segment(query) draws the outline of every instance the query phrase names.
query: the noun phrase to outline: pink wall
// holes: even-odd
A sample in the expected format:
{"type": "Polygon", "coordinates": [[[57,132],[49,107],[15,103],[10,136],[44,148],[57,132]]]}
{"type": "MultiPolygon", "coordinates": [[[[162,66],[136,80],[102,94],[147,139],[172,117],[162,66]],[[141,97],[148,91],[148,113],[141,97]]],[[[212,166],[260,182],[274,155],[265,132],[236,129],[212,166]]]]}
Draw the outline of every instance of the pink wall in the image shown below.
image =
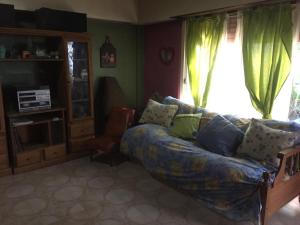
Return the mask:
{"type": "Polygon", "coordinates": [[[168,96],[179,97],[180,84],[181,64],[181,34],[182,22],[178,21],[174,21],[170,22],[166,22],[152,25],[145,26],[144,31],[144,98],[146,103],[149,97],[151,97],[154,92],[158,92],[161,96],[168,96]],[[174,49],[174,55],[173,60],[168,66],[161,62],[159,53],[161,48],[170,48],[170,47],[174,49]]]}

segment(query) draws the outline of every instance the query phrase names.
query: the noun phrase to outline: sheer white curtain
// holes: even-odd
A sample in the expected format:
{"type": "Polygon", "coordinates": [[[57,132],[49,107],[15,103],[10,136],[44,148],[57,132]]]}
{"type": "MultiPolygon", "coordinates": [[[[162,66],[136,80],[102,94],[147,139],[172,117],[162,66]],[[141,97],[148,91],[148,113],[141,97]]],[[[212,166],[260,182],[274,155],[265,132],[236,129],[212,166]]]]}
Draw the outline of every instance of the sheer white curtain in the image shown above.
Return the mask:
{"type": "MultiPolygon", "coordinates": [[[[228,24],[226,21],[224,25],[225,27],[224,32],[217,56],[215,66],[212,77],[211,87],[208,99],[207,109],[210,111],[217,112],[221,114],[230,114],[242,117],[251,118],[260,118],[263,116],[255,110],[251,103],[250,97],[244,81],[244,75],[242,49],[242,17],[239,13],[237,16],[237,27],[235,40],[229,40],[227,31],[231,29],[227,29],[228,24]]],[[[286,120],[288,119],[290,101],[293,77],[300,72],[298,65],[300,61],[299,55],[300,49],[298,44],[298,52],[296,42],[298,40],[299,34],[296,39],[296,36],[299,32],[295,32],[295,42],[293,50],[292,70],[288,80],[285,83],[281,91],[275,101],[272,114],[273,119],[286,120]]],[[[189,88],[188,76],[183,76],[184,81],[181,90],[181,99],[191,105],[193,102],[189,88]]],[[[186,70],[184,70],[184,75],[186,74],[186,70]]]]}
{"type": "Polygon", "coordinates": [[[300,70],[299,66],[300,58],[300,10],[300,5],[298,2],[295,9],[293,13],[293,26],[294,30],[293,45],[293,54],[292,61],[291,76],[290,76],[288,81],[287,82],[286,88],[291,92],[293,91],[293,95],[290,104],[289,118],[292,119],[296,119],[300,117],[300,100],[299,102],[300,96],[300,70]]]}
{"type": "MultiPolygon", "coordinates": [[[[242,20],[240,15],[237,15],[237,27],[235,40],[229,40],[227,36],[229,35],[227,27],[229,23],[225,23],[225,30],[222,41],[220,45],[212,78],[212,83],[208,100],[207,109],[216,112],[223,114],[231,114],[243,117],[260,117],[260,114],[253,109],[249,95],[244,83],[243,59],[242,54],[241,29],[242,20]]],[[[229,15],[227,19],[229,19],[229,15]]]]}
{"type": "Polygon", "coordinates": [[[186,103],[192,105],[194,104],[194,102],[190,88],[189,78],[188,73],[186,57],[185,50],[186,32],[186,22],[184,22],[182,28],[182,47],[183,45],[182,52],[183,52],[182,57],[183,64],[182,65],[182,75],[180,93],[180,100],[181,100],[186,103]]]}

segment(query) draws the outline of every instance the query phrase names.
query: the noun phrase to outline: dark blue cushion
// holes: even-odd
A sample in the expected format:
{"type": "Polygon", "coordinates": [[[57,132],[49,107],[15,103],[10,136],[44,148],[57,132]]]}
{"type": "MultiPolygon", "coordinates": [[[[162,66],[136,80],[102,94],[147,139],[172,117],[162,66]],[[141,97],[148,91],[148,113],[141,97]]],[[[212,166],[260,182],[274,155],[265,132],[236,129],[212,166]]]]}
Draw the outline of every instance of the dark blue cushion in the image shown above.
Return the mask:
{"type": "Polygon", "coordinates": [[[228,120],[220,115],[215,116],[206,126],[199,130],[196,140],[196,145],[204,148],[209,151],[222,155],[227,156],[233,156],[236,152],[237,148],[243,140],[244,135],[242,131],[228,120]]]}

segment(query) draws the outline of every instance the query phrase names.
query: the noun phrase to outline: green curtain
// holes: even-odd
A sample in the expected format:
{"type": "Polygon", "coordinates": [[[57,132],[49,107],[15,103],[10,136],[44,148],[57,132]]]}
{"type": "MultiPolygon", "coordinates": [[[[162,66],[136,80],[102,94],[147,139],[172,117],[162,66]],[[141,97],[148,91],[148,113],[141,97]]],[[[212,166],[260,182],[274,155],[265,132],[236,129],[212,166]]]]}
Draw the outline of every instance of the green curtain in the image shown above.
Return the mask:
{"type": "Polygon", "coordinates": [[[223,15],[216,15],[218,16],[199,18],[191,18],[187,20],[186,41],[186,55],[190,86],[191,91],[194,101],[195,106],[206,107],[210,86],[212,74],[218,47],[222,36],[225,16],[223,15]]]}
{"type": "Polygon", "coordinates": [[[271,114],[274,101],[279,93],[282,87],[289,75],[291,60],[292,38],[292,10],[290,4],[267,7],[263,7],[253,10],[247,10],[243,12],[243,42],[242,44],[245,79],[245,83],[250,95],[252,104],[256,110],[263,114],[263,118],[267,119],[271,118],[271,114]]]}

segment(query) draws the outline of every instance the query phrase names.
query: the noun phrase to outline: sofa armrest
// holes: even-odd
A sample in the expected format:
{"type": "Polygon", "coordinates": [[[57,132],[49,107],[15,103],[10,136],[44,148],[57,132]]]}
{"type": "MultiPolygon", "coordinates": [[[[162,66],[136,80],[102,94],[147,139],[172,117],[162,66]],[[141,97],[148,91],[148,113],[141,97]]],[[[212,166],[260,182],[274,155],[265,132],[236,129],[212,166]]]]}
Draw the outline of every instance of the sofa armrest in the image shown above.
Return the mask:
{"type": "Polygon", "coordinates": [[[300,153],[300,145],[297,146],[293,147],[295,148],[291,148],[283,150],[282,151],[278,153],[278,158],[283,159],[281,158],[285,158],[283,157],[287,158],[295,154],[300,153]]]}
{"type": "Polygon", "coordinates": [[[296,146],[293,148],[285,149],[278,153],[278,157],[280,160],[279,169],[274,182],[274,185],[281,182],[285,180],[286,175],[290,176],[295,176],[296,174],[300,174],[300,146],[296,146]]]}

